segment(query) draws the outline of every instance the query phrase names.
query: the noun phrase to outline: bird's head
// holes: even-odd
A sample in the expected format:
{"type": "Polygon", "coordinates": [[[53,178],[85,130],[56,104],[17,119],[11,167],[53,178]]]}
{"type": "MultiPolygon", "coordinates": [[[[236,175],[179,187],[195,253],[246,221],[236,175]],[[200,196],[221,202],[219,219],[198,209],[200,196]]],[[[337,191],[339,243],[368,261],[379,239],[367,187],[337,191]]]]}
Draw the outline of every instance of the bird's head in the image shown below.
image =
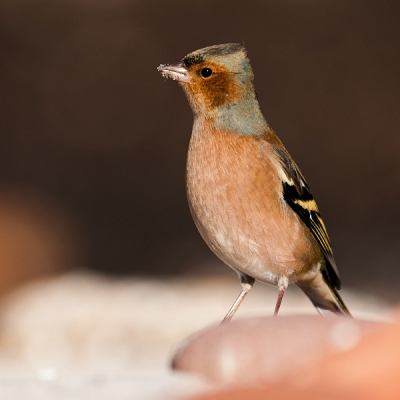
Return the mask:
{"type": "Polygon", "coordinates": [[[190,53],[182,59],[180,63],[160,65],[158,69],[164,77],[171,78],[179,82],[183,86],[195,115],[212,116],[215,112],[238,103],[244,98],[250,97],[256,99],[253,83],[253,73],[244,47],[240,44],[223,44],[207,47],[190,53]]]}

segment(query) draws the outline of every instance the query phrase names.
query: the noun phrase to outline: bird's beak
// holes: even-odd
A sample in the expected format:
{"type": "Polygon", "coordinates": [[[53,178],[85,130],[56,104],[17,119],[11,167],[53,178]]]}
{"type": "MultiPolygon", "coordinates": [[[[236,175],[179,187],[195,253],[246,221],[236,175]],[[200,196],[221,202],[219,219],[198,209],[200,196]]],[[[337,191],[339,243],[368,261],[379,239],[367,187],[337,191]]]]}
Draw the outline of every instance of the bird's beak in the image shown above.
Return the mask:
{"type": "Polygon", "coordinates": [[[189,82],[189,78],[188,71],[182,62],[177,62],[179,63],[169,64],[161,64],[157,69],[160,73],[161,71],[162,76],[166,78],[170,78],[177,81],[187,83],[189,82]]]}

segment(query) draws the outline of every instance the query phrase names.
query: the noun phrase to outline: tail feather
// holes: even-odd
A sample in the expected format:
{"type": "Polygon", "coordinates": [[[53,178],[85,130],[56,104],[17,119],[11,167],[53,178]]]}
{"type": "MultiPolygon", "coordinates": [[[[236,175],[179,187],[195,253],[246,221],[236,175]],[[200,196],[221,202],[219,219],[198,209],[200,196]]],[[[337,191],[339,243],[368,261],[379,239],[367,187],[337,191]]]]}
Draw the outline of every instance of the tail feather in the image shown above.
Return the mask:
{"type": "Polygon", "coordinates": [[[313,280],[309,281],[297,282],[297,284],[308,297],[316,308],[321,309],[328,310],[332,312],[344,315],[351,317],[351,314],[343,300],[339,294],[338,290],[335,288],[324,279],[323,275],[320,271],[313,280]]]}
{"type": "Polygon", "coordinates": [[[337,303],[336,306],[338,307],[337,312],[344,314],[348,316],[352,317],[352,316],[346,305],[337,290],[338,289],[332,288],[330,288],[335,299],[337,303]]]}

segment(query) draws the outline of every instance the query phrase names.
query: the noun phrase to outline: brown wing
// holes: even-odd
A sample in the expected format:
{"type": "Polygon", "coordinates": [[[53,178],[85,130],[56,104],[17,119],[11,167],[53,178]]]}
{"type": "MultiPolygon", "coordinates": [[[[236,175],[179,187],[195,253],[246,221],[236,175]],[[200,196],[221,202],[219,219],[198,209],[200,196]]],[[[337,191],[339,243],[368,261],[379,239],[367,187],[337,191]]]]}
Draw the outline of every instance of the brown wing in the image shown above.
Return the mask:
{"type": "Polygon", "coordinates": [[[325,280],[335,288],[339,290],[341,286],[339,275],[334,258],[330,241],[325,225],[319,211],[318,207],[306,182],[300,171],[284,147],[273,145],[287,179],[288,180],[282,182],[283,188],[283,197],[285,201],[296,213],[310,231],[320,247],[327,261],[325,267],[321,269],[325,280]]]}

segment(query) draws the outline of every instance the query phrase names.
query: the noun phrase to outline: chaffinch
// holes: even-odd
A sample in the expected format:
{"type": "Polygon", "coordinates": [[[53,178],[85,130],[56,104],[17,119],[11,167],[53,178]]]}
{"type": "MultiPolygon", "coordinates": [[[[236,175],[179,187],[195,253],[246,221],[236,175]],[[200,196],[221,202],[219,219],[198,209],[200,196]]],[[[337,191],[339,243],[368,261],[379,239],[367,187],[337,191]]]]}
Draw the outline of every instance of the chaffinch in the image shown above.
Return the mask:
{"type": "Polygon", "coordinates": [[[285,290],[290,283],[294,283],[300,287],[317,309],[325,309],[337,313],[351,315],[338,292],[341,285],[329,238],[317,205],[301,172],[280,140],[267,123],[261,111],[253,83],[254,76],[244,47],[240,44],[224,44],[207,47],[190,53],[178,63],[160,65],[158,69],[164,77],[177,80],[183,88],[193,111],[194,122],[187,160],[187,193],[190,209],[196,225],[204,240],[219,258],[236,271],[241,281],[242,291],[224,319],[229,322],[256,280],[277,286],[279,290],[274,315],[278,313],[285,290]]]}

